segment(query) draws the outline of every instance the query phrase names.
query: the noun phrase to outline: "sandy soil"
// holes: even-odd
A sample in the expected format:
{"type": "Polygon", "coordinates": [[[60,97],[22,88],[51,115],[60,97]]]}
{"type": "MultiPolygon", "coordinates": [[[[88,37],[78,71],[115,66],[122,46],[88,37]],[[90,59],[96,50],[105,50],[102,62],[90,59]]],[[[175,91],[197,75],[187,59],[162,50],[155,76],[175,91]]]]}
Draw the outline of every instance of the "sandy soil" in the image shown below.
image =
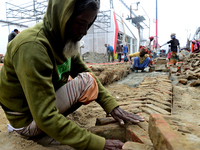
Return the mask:
{"type": "MultiPolygon", "coordinates": [[[[173,129],[183,136],[189,134],[186,136],[191,138],[189,139],[181,137],[185,140],[190,140],[194,138],[193,142],[198,142],[200,135],[198,131],[200,131],[200,120],[198,119],[200,114],[199,110],[200,108],[200,92],[199,88],[195,88],[183,86],[173,86],[173,96],[174,106],[172,110],[172,116],[179,119],[175,119],[172,124],[173,129]],[[182,132],[187,130],[189,133],[182,132]],[[179,132],[177,129],[183,129],[179,132]]],[[[47,149],[58,150],[72,150],[72,148],[63,145],[59,146],[52,145],[47,147],[42,146],[32,141],[22,137],[15,133],[8,134],[6,126],[8,122],[2,109],[0,107],[0,149],[4,150],[14,150],[12,149],[19,150],[24,149],[31,150],[29,149],[36,150],[43,150],[47,149]]],[[[72,114],[70,114],[67,118],[72,120],[76,123],[81,127],[87,128],[87,129],[95,125],[96,121],[96,118],[100,117],[104,117],[107,115],[100,106],[95,102],[93,102],[88,105],[83,106],[76,111],[72,114]]],[[[130,74],[123,82],[119,82],[120,84],[116,83],[106,86],[107,90],[122,104],[129,100],[132,95],[134,98],[138,97],[144,97],[144,95],[149,95],[149,93],[143,91],[142,94],[137,93],[135,86],[132,87],[126,86],[130,84],[127,79],[135,80],[134,76],[138,78],[141,75],[140,83],[146,76],[146,74],[136,74],[130,74]]],[[[138,108],[132,109],[133,113],[134,111],[138,112],[138,108]]],[[[152,81],[156,80],[156,77],[152,81]]],[[[136,86],[139,83],[135,83],[136,86]]],[[[144,119],[148,119],[148,116],[144,119]]],[[[145,85],[142,86],[145,88],[145,85]]],[[[156,76],[160,74],[156,74],[156,76]]]]}
{"type": "MultiPolygon", "coordinates": [[[[44,148],[53,149],[71,149],[71,148],[63,146],[54,146],[54,145],[47,147],[43,147],[40,145],[29,140],[27,140],[23,138],[16,133],[11,133],[10,135],[7,131],[6,124],[7,126],[8,122],[2,109],[0,107],[0,142],[1,148],[6,149],[14,149],[18,150],[25,149],[39,149],[46,149],[44,148]]],[[[95,126],[96,120],[96,118],[99,118],[106,117],[106,114],[99,104],[95,102],[93,102],[88,105],[80,107],[78,110],[68,116],[67,118],[72,120],[76,123],[81,127],[87,128],[87,129],[93,126],[95,126]]],[[[134,95],[137,97],[143,97],[145,96],[140,94],[136,95],[132,93],[132,90],[137,90],[133,87],[130,87],[124,84],[120,83],[121,84],[115,83],[110,85],[106,86],[107,89],[117,100],[119,102],[122,104],[127,101],[131,101],[131,98],[128,98],[128,96],[132,96],[132,99],[134,95]]],[[[140,80],[142,81],[146,76],[144,73],[140,80]]],[[[132,109],[132,111],[138,111],[138,109],[132,109]]],[[[130,75],[134,77],[134,74],[130,75]]],[[[145,91],[141,93],[145,94],[145,91]]],[[[140,76],[142,75],[137,75],[140,76]]]]}

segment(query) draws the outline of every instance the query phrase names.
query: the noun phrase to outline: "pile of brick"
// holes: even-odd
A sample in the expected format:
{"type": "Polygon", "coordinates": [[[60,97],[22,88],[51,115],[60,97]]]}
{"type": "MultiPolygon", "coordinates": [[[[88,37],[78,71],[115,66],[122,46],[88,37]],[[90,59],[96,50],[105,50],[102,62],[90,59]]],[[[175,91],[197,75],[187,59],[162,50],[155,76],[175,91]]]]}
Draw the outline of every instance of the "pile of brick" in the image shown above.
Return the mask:
{"type": "Polygon", "coordinates": [[[159,57],[155,59],[155,71],[162,72],[168,72],[169,70],[167,67],[167,59],[165,58],[159,57]]]}
{"type": "Polygon", "coordinates": [[[130,72],[130,65],[129,65],[126,63],[119,63],[115,65],[92,65],[88,66],[94,73],[103,85],[107,85],[113,83],[115,81],[117,81],[123,78],[124,77],[126,77],[130,72]]]}
{"type": "Polygon", "coordinates": [[[178,67],[176,75],[179,76],[179,82],[185,85],[187,84],[193,87],[194,86],[200,86],[200,79],[199,81],[200,77],[200,54],[191,53],[188,57],[185,58],[183,63],[178,67]]]}

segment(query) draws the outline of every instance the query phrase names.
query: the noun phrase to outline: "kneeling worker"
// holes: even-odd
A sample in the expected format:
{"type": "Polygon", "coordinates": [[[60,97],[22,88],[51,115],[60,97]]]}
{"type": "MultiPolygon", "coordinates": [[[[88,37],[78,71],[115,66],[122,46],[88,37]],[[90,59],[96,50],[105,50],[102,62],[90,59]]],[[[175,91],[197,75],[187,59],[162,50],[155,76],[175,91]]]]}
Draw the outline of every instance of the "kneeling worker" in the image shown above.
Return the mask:
{"type": "Polygon", "coordinates": [[[140,52],[138,52],[131,54],[128,55],[128,59],[130,64],[132,64],[132,62],[131,57],[135,57],[134,60],[133,68],[137,74],[138,70],[142,70],[140,71],[144,72],[146,71],[144,69],[148,66],[151,59],[150,60],[148,53],[147,55],[148,49],[146,47],[142,46],[140,48],[140,52]]]}
{"type": "Polygon", "coordinates": [[[74,111],[82,105],[86,105],[95,100],[109,114],[123,126],[125,121],[130,121],[134,123],[138,123],[145,120],[141,116],[127,112],[120,108],[116,100],[109,93],[82,60],[79,53],[79,42],[83,36],[87,34],[87,31],[94,22],[100,9],[100,0],[49,0],[47,10],[42,22],[38,23],[33,27],[23,30],[13,41],[8,43],[7,50],[4,60],[4,64],[0,72],[0,103],[10,124],[7,126],[9,132],[16,131],[18,134],[29,137],[42,136],[42,131],[52,138],[51,141],[44,140],[51,144],[53,139],[63,144],[69,145],[75,149],[82,150],[99,150],[122,149],[123,144],[120,140],[106,139],[90,132],[83,128],[81,128],[71,120],[67,119],[66,116],[74,111]]]}

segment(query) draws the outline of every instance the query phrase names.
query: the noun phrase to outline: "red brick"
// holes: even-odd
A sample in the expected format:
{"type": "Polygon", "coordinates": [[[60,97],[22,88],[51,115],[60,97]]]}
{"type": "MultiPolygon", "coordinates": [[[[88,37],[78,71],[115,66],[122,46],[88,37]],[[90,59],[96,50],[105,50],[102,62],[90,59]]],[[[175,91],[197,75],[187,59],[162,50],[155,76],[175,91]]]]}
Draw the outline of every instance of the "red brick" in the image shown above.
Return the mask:
{"type": "Polygon", "coordinates": [[[158,150],[182,150],[184,149],[183,146],[179,140],[177,136],[171,129],[165,120],[162,116],[161,114],[151,114],[149,121],[149,135],[155,149],[158,150]]]}
{"type": "Polygon", "coordinates": [[[122,127],[118,124],[120,123],[113,123],[111,124],[105,125],[92,127],[88,129],[91,132],[95,134],[103,137],[107,139],[117,139],[123,142],[127,141],[126,140],[126,128],[124,127],[122,127]]]}
{"type": "Polygon", "coordinates": [[[139,127],[148,132],[148,128],[149,124],[145,121],[146,122],[141,122],[137,124],[139,127]]]}
{"type": "Polygon", "coordinates": [[[117,122],[113,117],[108,117],[104,118],[97,118],[96,121],[96,126],[104,125],[112,123],[117,122]]]}
{"type": "Polygon", "coordinates": [[[137,125],[129,125],[126,130],[126,139],[127,141],[131,141],[135,142],[144,143],[149,145],[153,145],[152,144],[149,138],[148,133],[149,132],[147,132],[141,128],[137,125]]]}

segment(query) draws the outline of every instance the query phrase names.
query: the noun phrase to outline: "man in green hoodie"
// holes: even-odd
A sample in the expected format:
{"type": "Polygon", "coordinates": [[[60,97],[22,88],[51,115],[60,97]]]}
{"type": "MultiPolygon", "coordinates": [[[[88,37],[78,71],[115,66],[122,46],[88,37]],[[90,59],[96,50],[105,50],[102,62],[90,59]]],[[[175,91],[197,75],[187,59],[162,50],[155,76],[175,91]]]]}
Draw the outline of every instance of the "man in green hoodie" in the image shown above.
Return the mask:
{"type": "Polygon", "coordinates": [[[64,117],[76,109],[83,104],[87,104],[93,100],[100,104],[107,113],[110,113],[122,126],[126,120],[130,121],[134,123],[138,123],[145,120],[138,115],[126,112],[119,107],[116,101],[106,90],[95,76],[91,72],[91,71],[84,63],[77,52],[78,48],[77,43],[86,34],[88,29],[93,23],[98,13],[100,4],[99,0],[49,0],[47,11],[42,22],[38,23],[33,27],[23,31],[12,41],[8,44],[7,51],[4,60],[4,65],[1,70],[0,79],[0,103],[10,123],[8,126],[8,131],[15,131],[20,134],[28,136],[34,136],[38,135],[43,131],[53,138],[63,144],[71,146],[77,149],[99,150],[120,149],[122,148],[123,143],[117,140],[106,140],[99,136],[93,134],[84,129],[79,127],[73,122],[64,117]]]}

